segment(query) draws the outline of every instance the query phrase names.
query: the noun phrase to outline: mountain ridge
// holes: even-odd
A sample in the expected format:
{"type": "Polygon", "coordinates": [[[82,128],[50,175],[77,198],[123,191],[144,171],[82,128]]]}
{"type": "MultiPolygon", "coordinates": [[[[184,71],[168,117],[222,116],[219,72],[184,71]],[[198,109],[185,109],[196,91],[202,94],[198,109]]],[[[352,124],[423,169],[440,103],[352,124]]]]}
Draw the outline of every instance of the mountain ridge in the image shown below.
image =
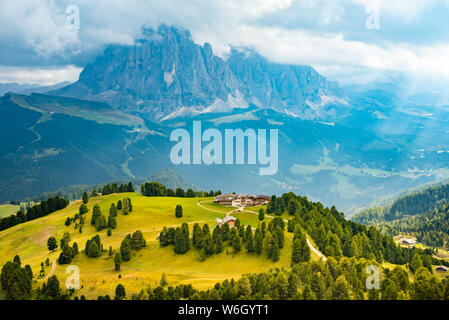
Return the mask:
{"type": "Polygon", "coordinates": [[[232,48],[229,58],[223,59],[214,55],[210,44],[199,45],[194,43],[189,32],[178,28],[161,25],[158,30],[144,29],[142,38],[137,40],[133,46],[111,45],[94,62],[87,65],[81,73],[78,81],[66,87],[49,92],[47,94],[77,97],[106,102],[122,110],[140,114],[152,120],[160,120],[184,108],[199,112],[208,112],[218,110],[231,112],[234,108],[245,108],[251,105],[255,105],[261,108],[274,108],[278,110],[287,110],[302,117],[315,118],[319,117],[318,109],[330,102],[345,103],[346,98],[336,82],[329,82],[311,67],[275,64],[268,61],[251,49],[232,48]]]}

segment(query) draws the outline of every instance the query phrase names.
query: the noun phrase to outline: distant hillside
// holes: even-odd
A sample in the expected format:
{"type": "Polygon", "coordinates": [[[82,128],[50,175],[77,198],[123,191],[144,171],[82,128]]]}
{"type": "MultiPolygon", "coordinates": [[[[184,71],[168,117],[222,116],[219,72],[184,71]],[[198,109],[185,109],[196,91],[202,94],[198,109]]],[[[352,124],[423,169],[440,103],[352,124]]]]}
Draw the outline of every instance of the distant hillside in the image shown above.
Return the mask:
{"type": "Polygon", "coordinates": [[[52,90],[56,90],[62,88],[71,84],[71,83],[67,81],[65,81],[49,86],[33,87],[22,91],[16,92],[20,94],[24,94],[28,95],[34,93],[44,93],[52,90]]]}
{"type": "Polygon", "coordinates": [[[147,181],[153,182],[158,182],[174,190],[177,188],[183,188],[184,190],[191,189],[196,190],[197,188],[182,176],[175,171],[171,169],[162,169],[157,172],[148,178],[147,181]]]}
{"type": "MultiPolygon", "coordinates": [[[[116,180],[113,180],[100,183],[85,185],[73,185],[64,187],[57,190],[43,193],[40,196],[26,197],[14,200],[27,201],[33,200],[38,201],[58,196],[63,197],[71,201],[73,201],[81,198],[84,192],[90,193],[93,189],[98,190],[106,185],[115,183],[119,185],[123,184],[127,184],[130,180],[124,179],[120,179],[116,180]]],[[[135,189],[138,190],[140,185],[146,182],[158,182],[174,190],[177,188],[181,188],[185,190],[190,189],[197,191],[199,191],[199,189],[178,173],[171,169],[163,169],[158,171],[148,178],[144,179],[134,179],[130,181],[133,183],[135,189]]]]}
{"type": "Polygon", "coordinates": [[[36,84],[28,84],[8,83],[0,83],[0,97],[4,95],[9,92],[19,92],[19,91],[40,87],[36,84]]]}
{"type": "Polygon", "coordinates": [[[449,199],[449,184],[444,184],[431,187],[405,195],[400,197],[389,205],[382,207],[376,207],[367,209],[356,215],[351,219],[355,222],[367,225],[369,225],[392,221],[406,217],[421,214],[447,203],[449,199]]]}
{"type": "Polygon", "coordinates": [[[392,237],[401,234],[415,236],[419,242],[432,247],[438,247],[449,248],[449,204],[445,204],[440,207],[430,210],[424,213],[413,216],[406,217],[381,224],[377,226],[381,233],[392,237]]]}

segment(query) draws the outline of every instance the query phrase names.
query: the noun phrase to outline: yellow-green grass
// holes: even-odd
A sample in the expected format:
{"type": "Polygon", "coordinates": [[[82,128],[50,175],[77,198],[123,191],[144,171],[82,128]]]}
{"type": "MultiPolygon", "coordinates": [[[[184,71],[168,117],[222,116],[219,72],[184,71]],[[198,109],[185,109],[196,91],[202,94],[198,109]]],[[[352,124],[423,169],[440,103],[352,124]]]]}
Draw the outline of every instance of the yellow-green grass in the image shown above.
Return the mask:
{"type": "MultiPolygon", "coordinates": [[[[245,224],[246,225],[250,225],[254,228],[258,228],[257,227],[261,221],[259,221],[258,216],[258,214],[255,214],[247,212],[239,212],[237,211],[232,213],[232,216],[239,219],[241,223],[245,224]]],[[[267,217],[265,217],[264,221],[268,224],[272,219],[273,218],[267,217]]]]}
{"type": "Polygon", "coordinates": [[[264,209],[264,210],[266,214],[267,206],[265,205],[261,206],[253,206],[245,207],[245,210],[250,211],[252,211],[256,213],[259,213],[260,209],[264,209]]]}
{"type": "Polygon", "coordinates": [[[214,203],[214,201],[212,200],[201,201],[201,205],[212,210],[214,210],[219,211],[224,213],[228,213],[232,211],[237,209],[237,207],[230,207],[224,206],[214,203]]]}
{"type": "MultiPolygon", "coordinates": [[[[240,254],[233,254],[232,248],[225,246],[225,252],[208,258],[204,261],[200,261],[197,249],[192,249],[185,255],[174,255],[173,246],[161,248],[156,238],[164,226],[178,226],[185,222],[191,225],[197,222],[201,224],[208,223],[212,229],[215,225],[215,219],[225,217],[225,213],[212,212],[198,206],[196,202],[211,200],[211,198],[171,198],[147,197],[133,193],[116,194],[90,199],[88,205],[89,210],[81,235],[74,227],[74,223],[67,228],[64,223],[68,217],[73,217],[78,211],[81,201],[75,201],[66,208],[42,218],[28,222],[0,232],[0,265],[13,258],[16,254],[20,255],[23,264],[30,264],[37,279],[41,263],[48,258],[52,261],[57,260],[61,250],[50,253],[46,247],[47,239],[54,235],[59,241],[65,232],[69,232],[73,242],[77,242],[81,251],[85,247],[85,242],[97,233],[95,229],[90,223],[93,207],[97,202],[106,218],[111,204],[126,197],[131,197],[134,211],[126,216],[120,213],[117,218],[118,227],[112,233],[112,237],[107,237],[106,230],[99,232],[103,245],[106,250],[111,246],[114,250],[118,250],[122,239],[128,234],[138,230],[142,231],[147,241],[147,247],[139,251],[134,251],[131,261],[122,263],[121,272],[115,272],[113,258],[108,256],[107,252],[98,258],[90,258],[81,253],[71,262],[80,268],[80,280],[82,287],[77,294],[83,294],[88,298],[95,298],[99,295],[113,294],[118,282],[124,285],[129,295],[136,293],[148,285],[156,286],[165,271],[169,285],[186,284],[191,283],[197,288],[203,289],[212,287],[215,283],[230,278],[239,278],[242,274],[267,271],[272,267],[290,268],[291,250],[291,234],[286,233],[285,247],[281,251],[280,260],[275,263],[263,256],[249,255],[244,248],[240,254]],[[175,218],[175,208],[177,204],[183,205],[183,218],[175,218]]],[[[257,214],[239,212],[239,218],[242,223],[257,226],[257,214]]],[[[68,276],[65,272],[67,265],[57,265],[55,273],[63,286],[68,276]]],[[[50,272],[51,266],[45,268],[46,276],[50,272]]],[[[34,286],[40,285],[42,280],[37,280],[34,286]]]]}
{"type": "Polygon", "coordinates": [[[20,206],[19,205],[3,204],[4,205],[0,205],[0,218],[3,217],[9,216],[15,214],[20,210],[20,206]]]}

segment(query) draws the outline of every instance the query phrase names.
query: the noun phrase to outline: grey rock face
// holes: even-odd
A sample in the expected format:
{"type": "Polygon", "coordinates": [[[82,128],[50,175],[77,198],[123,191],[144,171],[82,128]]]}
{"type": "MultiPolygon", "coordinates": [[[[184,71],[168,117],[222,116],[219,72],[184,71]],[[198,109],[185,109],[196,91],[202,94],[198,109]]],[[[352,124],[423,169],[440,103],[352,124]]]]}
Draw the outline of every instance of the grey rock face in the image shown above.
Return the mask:
{"type": "Polygon", "coordinates": [[[140,114],[152,120],[158,120],[192,112],[215,112],[231,111],[234,107],[243,108],[251,104],[261,107],[266,107],[288,111],[300,116],[307,116],[307,112],[311,112],[311,106],[321,106],[323,102],[322,96],[343,97],[337,84],[328,82],[311,67],[282,65],[271,63],[253,51],[233,49],[227,60],[214,55],[211,47],[207,42],[202,46],[194,43],[188,31],[162,25],[157,31],[149,29],[144,30],[142,39],[137,40],[133,46],[109,46],[102,55],[86,67],[81,74],[78,82],[64,88],[51,92],[51,94],[96,100],[108,103],[122,110],[140,114]]]}

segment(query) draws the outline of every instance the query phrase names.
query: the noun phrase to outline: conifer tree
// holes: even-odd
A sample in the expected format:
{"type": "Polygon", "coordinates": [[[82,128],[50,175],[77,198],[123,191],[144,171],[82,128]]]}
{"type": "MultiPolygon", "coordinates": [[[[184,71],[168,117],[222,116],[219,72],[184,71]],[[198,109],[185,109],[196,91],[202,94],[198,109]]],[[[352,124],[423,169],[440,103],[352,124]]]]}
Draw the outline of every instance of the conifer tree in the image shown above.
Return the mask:
{"type": "Polygon", "coordinates": [[[265,217],[265,212],[263,208],[262,207],[259,211],[259,213],[258,217],[259,221],[263,221],[265,217]]]}
{"type": "Polygon", "coordinates": [[[82,202],[85,204],[87,204],[89,200],[89,196],[88,196],[87,192],[84,192],[82,198],[82,202]]]}
{"type": "Polygon", "coordinates": [[[114,261],[115,267],[115,271],[120,271],[121,262],[122,262],[120,254],[118,252],[115,254],[114,261]]]}
{"type": "Polygon", "coordinates": [[[235,253],[237,253],[241,251],[241,245],[242,247],[241,239],[239,233],[236,233],[233,239],[233,248],[235,253]]]}
{"type": "Polygon", "coordinates": [[[121,260],[124,261],[130,261],[131,259],[131,247],[130,242],[128,237],[125,237],[122,241],[120,248],[121,260]]]}

